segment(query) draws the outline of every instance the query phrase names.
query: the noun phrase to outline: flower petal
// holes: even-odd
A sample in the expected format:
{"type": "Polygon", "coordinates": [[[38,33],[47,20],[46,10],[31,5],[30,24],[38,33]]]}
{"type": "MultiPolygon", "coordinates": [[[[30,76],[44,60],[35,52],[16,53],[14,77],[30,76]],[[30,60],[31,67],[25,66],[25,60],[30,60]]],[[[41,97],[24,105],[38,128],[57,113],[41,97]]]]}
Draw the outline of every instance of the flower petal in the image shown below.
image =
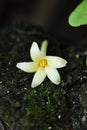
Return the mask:
{"type": "Polygon", "coordinates": [[[40,56],[41,58],[41,52],[39,48],[37,43],[35,42],[33,42],[30,50],[30,55],[32,60],[34,61],[38,59],[40,56]]]}
{"type": "Polygon", "coordinates": [[[54,84],[58,85],[61,81],[60,76],[57,70],[53,68],[47,67],[45,69],[47,76],[54,84]]]}
{"type": "Polygon", "coordinates": [[[47,61],[49,66],[51,66],[53,68],[61,68],[65,66],[66,66],[67,62],[66,60],[60,57],[54,56],[46,56],[47,61]]]}
{"type": "Polygon", "coordinates": [[[48,46],[48,42],[49,41],[45,40],[42,42],[41,49],[41,54],[44,56],[46,56],[47,46],[48,46]]]}
{"type": "Polygon", "coordinates": [[[35,74],[32,82],[31,87],[34,88],[41,84],[44,80],[46,76],[45,70],[43,68],[39,68],[35,74]]]}
{"type": "Polygon", "coordinates": [[[24,71],[25,72],[35,72],[37,70],[38,66],[39,65],[33,62],[20,62],[22,63],[17,63],[16,67],[24,71]]]}

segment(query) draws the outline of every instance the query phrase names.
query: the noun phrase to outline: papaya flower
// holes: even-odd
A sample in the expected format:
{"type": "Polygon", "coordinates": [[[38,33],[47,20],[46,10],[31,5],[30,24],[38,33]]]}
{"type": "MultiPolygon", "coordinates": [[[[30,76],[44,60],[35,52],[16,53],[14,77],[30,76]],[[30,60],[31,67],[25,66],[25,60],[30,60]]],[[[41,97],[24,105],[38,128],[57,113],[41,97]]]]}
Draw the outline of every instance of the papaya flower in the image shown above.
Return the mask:
{"type": "Polygon", "coordinates": [[[48,42],[47,40],[44,40],[42,43],[41,49],[39,49],[39,47],[37,43],[35,42],[32,43],[30,50],[30,54],[32,61],[30,62],[23,62],[17,63],[16,67],[20,69],[25,72],[31,73],[36,72],[33,78],[31,85],[32,88],[34,88],[38,86],[43,82],[46,77],[47,76],[51,81],[53,83],[57,85],[61,82],[61,80],[59,72],[58,73],[57,68],[61,68],[66,66],[67,61],[64,59],[60,57],[54,56],[46,56],[46,53],[48,42]]]}

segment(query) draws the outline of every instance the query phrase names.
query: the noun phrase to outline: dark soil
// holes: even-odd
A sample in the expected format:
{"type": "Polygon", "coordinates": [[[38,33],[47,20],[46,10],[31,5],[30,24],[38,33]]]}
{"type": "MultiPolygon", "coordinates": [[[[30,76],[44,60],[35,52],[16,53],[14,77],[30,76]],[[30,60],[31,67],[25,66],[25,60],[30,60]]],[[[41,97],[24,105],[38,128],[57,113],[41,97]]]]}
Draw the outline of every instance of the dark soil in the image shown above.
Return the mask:
{"type": "Polygon", "coordinates": [[[28,23],[25,25],[22,23],[14,26],[6,28],[0,31],[0,130],[56,130],[87,130],[87,39],[79,42],[80,43],[73,43],[67,39],[54,37],[53,35],[45,32],[41,29],[28,23]],[[33,90],[30,86],[33,74],[25,73],[20,70],[16,68],[16,64],[21,61],[30,61],[30,47],[33,41],[36,41],[40,45],[45,38],[49,41],[48,52],[49,55],[56,55],[64,58],[69,62],[65,68],[59,69],[59,73],[61,74],[62,82],[57,86],[53,84],[46,78],[44,82],[39,86],[33,90]]]}

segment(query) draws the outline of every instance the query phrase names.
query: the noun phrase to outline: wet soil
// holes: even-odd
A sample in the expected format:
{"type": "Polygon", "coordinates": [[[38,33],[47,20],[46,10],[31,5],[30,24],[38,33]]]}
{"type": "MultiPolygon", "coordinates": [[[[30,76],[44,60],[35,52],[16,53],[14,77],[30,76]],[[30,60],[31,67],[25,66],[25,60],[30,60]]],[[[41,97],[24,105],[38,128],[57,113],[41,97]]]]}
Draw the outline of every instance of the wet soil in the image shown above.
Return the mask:
{"type": "Polygon", "coordinates": [[[53,35],[48,33],[37,27],[28,23],[17,24],[11,27],[6,28],[0,31],[0,130],[33,130],[31,129],[38,130],[87,130],[87,39],[80,41],[77,43],[73,43],[67,39],[53,36],[53,35]],[[45,38],[49,41],[48,51],[48,55],[53,55],[60,56],[66,59],[68,63],[66,67],[58,70],[60,74],[62,79],[61,83],[57,86],[53,84],[46,78],[43,84],[34,89],[31,88],[31,82],[34,74],[25,73],[15,67],[18,62],[30,61],[30,47],[33,41],[36,41],[40,45],[45,38]]]}

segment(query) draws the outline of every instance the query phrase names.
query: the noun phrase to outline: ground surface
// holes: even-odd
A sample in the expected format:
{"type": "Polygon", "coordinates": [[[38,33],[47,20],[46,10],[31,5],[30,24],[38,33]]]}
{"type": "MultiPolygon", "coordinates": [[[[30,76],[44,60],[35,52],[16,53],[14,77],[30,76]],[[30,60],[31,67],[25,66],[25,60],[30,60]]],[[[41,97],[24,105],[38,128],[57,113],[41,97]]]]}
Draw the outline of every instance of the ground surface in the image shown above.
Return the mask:
{"type": "Polygon", "coordinates": [[[34,26],[27,24],[26,25],[22,24],[18,24],[13,27],[9,27],[5,29],[1,30],[0,35],[0,130],[33,130],[31,129],[38,130],[87,130],[87,69],[86,65],[87,49],[87,39],[79,42],[80,43],[72,43],[72,41],[68,41],[68,39],[58,38],[53,37],[52,35],[44,32],[40,29],[34,26]],[[48,50],[48,55],[55,55],[64,57],[68,62],[66,67],[59,70],[59,72],[61,75],[62,81],[60,85],[56,86],[47,79],[45,79],[44,83],[38,87],[33,90],[30,86],[33,74],[25,73],[16,68],[16,64],[21,61],[30,61],[30,55],[29,53],[32,42],[35,41],[40,45],[44,39],[48,39],[49,43],[48,50]]]}

